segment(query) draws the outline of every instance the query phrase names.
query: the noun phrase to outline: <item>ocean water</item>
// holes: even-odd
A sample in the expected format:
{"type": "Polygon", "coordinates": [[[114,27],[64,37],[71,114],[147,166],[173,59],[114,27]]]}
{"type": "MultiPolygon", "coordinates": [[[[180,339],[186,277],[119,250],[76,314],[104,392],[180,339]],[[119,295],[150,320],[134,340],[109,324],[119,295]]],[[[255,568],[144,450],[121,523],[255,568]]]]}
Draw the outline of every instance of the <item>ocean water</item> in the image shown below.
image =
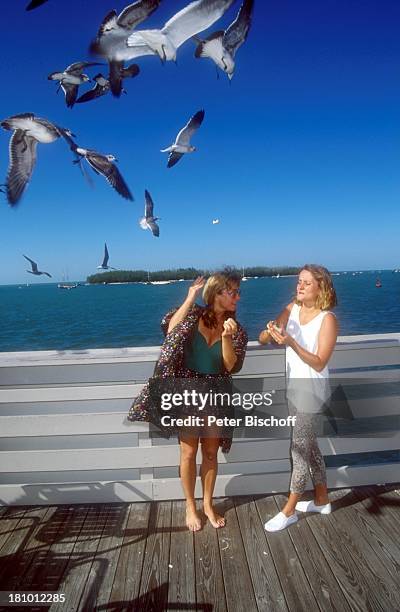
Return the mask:
{"type": "MultiPolygon", "coordinates": [[[[40,284],[0,286],[1,321],[0,336],[0,351],[57,350],[158,345],[163,341],[159,322],[163,314],[184,300],[189,282],[177,282],[166,285],[145,285],[139,284],[82,286],[69,291],[59,290],[55,284],[40,284]]],[[[347,335],[400,332],[400,273],[384,271],[378,274],[382,282],[382,288],[375,288],[377,272],[343,273],[333,276],[339,302],[336,312],[339,322],[341,335],[347,335]]],[[[289,302],[295,291],[296,277],[250,279],[241,285],[242,294],[238,309],[238,319],[248,331],[250,340],[255,340],[267,321],[276,317],[282,308],[289,302]]]]}

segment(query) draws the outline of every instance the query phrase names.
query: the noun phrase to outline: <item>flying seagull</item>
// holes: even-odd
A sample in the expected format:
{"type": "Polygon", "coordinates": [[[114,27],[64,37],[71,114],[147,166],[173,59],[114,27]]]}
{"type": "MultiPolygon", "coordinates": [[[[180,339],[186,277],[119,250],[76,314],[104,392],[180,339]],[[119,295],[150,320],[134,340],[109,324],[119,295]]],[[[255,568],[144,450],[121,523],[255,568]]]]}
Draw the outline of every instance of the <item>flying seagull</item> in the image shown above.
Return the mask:
{"type": "MultiPolygon", "coordinates": [[[[94,77],[93,80],[96,84],[94,88],[86,92],[76,100],[76,103],[82,103],[90,101],[102,96],[106,95],[110,90],[111,86],[109,80],[104,77],[100,72],[99,74],[94,77]]],[[[126,68],[120,68],[120,72],[121,80],[128,78],[133,78],[139,74],[140,70],[138,64],[133,64],[126,68]]],[[[126,94],[125,89],[120,90],[126,94]]]]}
{"type": "Polygon", "coordinates": [[[212,222],[213,225],[219,224],[220,220],[219,222],[219,219],[213,219],[212,222]]]}
{"type": "Polygon", "coordinates": [[[86,67],[100,65],[98,62],[75,62],[67,67],[63,72],[53,72],[48,76],[48,80],[59,81],[59,86],[57,90],[57,94],[61,86],[65,96],[66,104],[68,108],[72,108],[74,105],[77,98],[79,85],[89,81],[90,79],[83,71],[86,67]]]}
{"type": "Polygon", "coordinates": [[[129,200],[133,200],[134,199],[129,189],[117,167],[113,162],[118,161],[116,157],[110,154],[106,155],[101,154],[96,151],[82,148],[77,145],[70,138],[71,149],[79,157],[73,162],[79,164],[84,157],[96,174],[99,174],[105,177],[107,181],[121,196],[129,200]]]}
{"type": "Polygon", "coordinates": [[[53,277],[47,272],[41,271],[38,270],[38,266],[36,262],[35,262],[31,259],[25,255],[22,256],[29,261],[31,265],[32,270],[27,270],[25,271],[34,275],[46,275],[51,278],[53,277]]]}
{"type": "Polygon", "coordinates": [[[128,46],[136,47],[144,42],[155,54],[156,52],[162,61],[172,60],[176,61],[177,50],[184,42],[199,33],[205,30],[215,23],[229,8],[234,0],[195,0],[189,4],[173,16],[164,26],[161,30],[142,30],[136,31],[129,37],[127,42],[128,46]]]}
{"type": "Polygon", "coordinates": [[[114,270],[116,269],[109,266],[108,265],[109,255],[106,243],[105,242],[104,256],[102,264],[99,266],[97,266],[97,269],[109,270],[108,269],[114,270]]]}
{"type": "Polygon", "coordinates": [[[154,210],[154,204],[150,194],[146,189],[145,192],[145,215],[140,221],[140,226],[145,230],[150,229],[154,237],[159,237],[159,227],[156,222],[159,218],[154,216],[153,208],[154,210]]]}
{"type": "Polygon", "coordinates": [[[190,144],[190,140],[193,135],[200,126],[204,118],[205,112],[204,110],[200,110],[193,116],[191,118],[184,128],[181,129],[176,138],[175,143],[168,147],[160,151],[163,152],[170,152],[167,167],[169,168],[175,165],[185,153],[195,152],[196,148],[190,144]]]}
{"type": "Polygon", "coordinates": [[[235,69],[235,55],[240,46],[244,43],[248,34],[251,25],[252,13],[254,4],[254,0],[244,0],[242,5],[234,22],[228,28],[225,32],[221,30],[213,33],[204,40],[200,40],[196,49],[195,54],[195,58],[207,57],[213,60],[217,66],[227,74],[229,79],[232,79],[235,69]]]}
{"type": "MultiPolygon", "coordinates": [[[[90,44],[90,52],[94,54],[99,55],[107,59],[110,65],[109,77],[112,94],[118,97],[122,94],[122,79],[120,71],[124,66],[124,62],[135,57],[128,48],[126,43],[127,39],[134,29],[136,27],[151,15],[158,7],[162,0],[138,0],[124,8],[118,16],[115,9],[108,13],[101,24],[96,39],[90,44]]],[[[142,55],[153,54],[153,50],[149,49],[147,54],[145,49],[142,55]]],[[[141,40],[142,46],[145,47],[143,40],[141,40]]]]}
{"type": "Polygon", "coordinates": [[[2,129],[14,131],[10,139],[9,150],[10,161],[8,170],[6,187],[8,201],[12,206],[18,203],[31,178],[36,160],[36,149],[38,143],[47,144],[52,143],[60,137],[67,139],[74,135],[69,130],[57,126],[46,119],[37,117],[32,113],[25,113],[10,117],[0,122],[2,129]]]}
{"type": "Polygon", "coordinates": [[[46,2],[48,0],[32,0],[28,5],[26,8],[26,11],[29,11],[39,7],[40,6],[46,2]]]}

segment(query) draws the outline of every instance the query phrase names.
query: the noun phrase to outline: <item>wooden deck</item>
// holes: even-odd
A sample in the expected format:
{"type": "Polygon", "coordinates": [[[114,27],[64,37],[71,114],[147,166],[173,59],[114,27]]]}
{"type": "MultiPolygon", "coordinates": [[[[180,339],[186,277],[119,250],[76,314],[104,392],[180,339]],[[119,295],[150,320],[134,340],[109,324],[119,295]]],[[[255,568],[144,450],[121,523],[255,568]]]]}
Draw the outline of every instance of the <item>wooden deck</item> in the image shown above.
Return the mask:
{"type": "Polygon", "coordinates": [[[298,523],[283,532],[267,535],[262,524],[274,515],[283,502],[282,496],[220,498],[217,505],[226,513],[227,527],[217,531],[208,525],[194,536],[184,528],[184,503],[180,501],[145,502],[128,504],[16,507],[2,508],[0,516],[0,591],[55,591],[66,594],[66,603],[51,606],[51,610],[89,612],[93,610],[128,611],[197,610],[211,612],[295,611],[398,611],[400,606],[400,495],[399,485],[338,490],[331,493],[334,512],[329,516],[302,516],[298,523]]]}

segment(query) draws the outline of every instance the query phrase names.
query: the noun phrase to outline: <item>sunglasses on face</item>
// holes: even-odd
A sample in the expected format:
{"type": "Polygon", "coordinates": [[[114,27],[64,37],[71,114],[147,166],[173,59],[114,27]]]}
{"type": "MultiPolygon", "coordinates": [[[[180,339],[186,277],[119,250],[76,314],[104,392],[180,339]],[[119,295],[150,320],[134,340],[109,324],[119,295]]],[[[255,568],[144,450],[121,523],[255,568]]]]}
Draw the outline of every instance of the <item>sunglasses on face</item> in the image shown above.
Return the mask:
{"type": "Polygon", "coordinates": [[[232,290],[224,289],[225,293],[231,297],[240,297],[241,293],[240,289],[232,290]]]}

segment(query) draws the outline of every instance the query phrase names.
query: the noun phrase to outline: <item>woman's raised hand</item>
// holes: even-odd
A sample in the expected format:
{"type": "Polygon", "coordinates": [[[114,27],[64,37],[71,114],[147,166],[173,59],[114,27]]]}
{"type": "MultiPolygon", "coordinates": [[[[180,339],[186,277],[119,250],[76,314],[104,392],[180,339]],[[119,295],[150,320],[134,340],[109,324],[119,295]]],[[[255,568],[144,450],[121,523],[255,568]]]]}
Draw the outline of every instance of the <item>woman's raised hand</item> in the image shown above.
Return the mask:
{"type": "Polygon", "coordinates": [[[225,320],[223,324],[223,328],[222,337],[231,336],[237,332],[237,325],[236,321],[232,318],[229,318],[225,320]]]}
{"type": "Polygon", "coordinates": [[[187,298],[191,301],[194,302],[197,296],[201,290],[204,286],[206,281],[205,280],[204,276],[199,276],[194,280],[193,284],[189,287],[188,292],[187,298]]]}

